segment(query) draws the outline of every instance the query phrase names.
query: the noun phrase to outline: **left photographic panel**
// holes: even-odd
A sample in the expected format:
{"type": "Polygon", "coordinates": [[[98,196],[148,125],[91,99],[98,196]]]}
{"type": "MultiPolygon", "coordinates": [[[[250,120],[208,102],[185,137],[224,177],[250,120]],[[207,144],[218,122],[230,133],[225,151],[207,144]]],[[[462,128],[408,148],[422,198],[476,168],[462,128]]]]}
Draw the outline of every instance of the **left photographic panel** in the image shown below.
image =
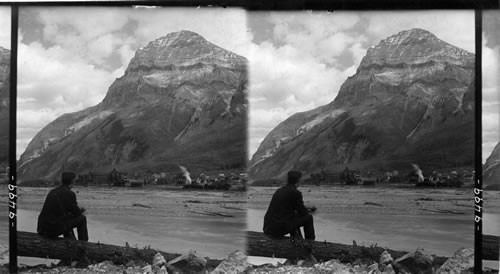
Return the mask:
{"type": "MultiPolygon", "coordinates": [[[[11,11],[10,7],[0,7],[0,183],[4,186],[0,192],[2,197],[8,197],[8,190],[7,186],[8,182],[9,150],[9,128],[10,80],[11,32],[11,11]]],[[[0,266],[9,263],[9,250],[8,246],[9,240],[9,232],[8,205],[5,200],[0,215],[0,266]]]]}
{"type": "Polygon", "coordinates": [[[35,271],[52,267],[65,272],[68,268],[81,267],[100,272],[158,273],[214,270],[227,255],[245,248],[246,211],[247,113],[247,71],[246,46],[248,42],[244,10],[226,8],[173,8],[85,7],[59,8],[21,7],[19,13],[17,120],[18,228],[18,259],[20,269],[35,271]]]}

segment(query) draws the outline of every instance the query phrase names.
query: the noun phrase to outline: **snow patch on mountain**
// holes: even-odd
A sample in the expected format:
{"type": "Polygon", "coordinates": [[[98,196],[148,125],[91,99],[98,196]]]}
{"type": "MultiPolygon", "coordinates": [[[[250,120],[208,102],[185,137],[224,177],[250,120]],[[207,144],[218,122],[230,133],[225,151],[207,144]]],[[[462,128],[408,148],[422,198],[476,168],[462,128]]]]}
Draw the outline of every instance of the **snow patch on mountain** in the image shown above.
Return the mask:
{"type": "Polygon", "coordinates": [[[308,131],[316,126],[320,124],[328,118],[335,118],[345,112],[345,110],[341,109],[337,109],[327,113],[325,113],[317,116],[312,120],[306,123],[300,127],[297,131],[297,135],[303,134],[303,133],[308,131]]]}
{"type": "Polygon", "coordinates": [[[74,124],[65,130],[64,136],[66,136],[75,132],[79,130],[85,126],[89,124],[96,119],[103,119],[107,117],[113,113],[112,111],[106,110],[97,113],[93,115],[86,117],[82,120],[74,124]]]}

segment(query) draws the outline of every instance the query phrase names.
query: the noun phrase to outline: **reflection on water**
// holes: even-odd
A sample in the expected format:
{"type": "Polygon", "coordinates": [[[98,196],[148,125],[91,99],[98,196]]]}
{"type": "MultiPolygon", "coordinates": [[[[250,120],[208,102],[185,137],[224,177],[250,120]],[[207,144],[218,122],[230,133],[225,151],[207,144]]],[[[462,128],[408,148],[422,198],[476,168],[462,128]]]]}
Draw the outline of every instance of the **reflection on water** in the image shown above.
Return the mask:
{"type": "MultiPolygon", "coordinates": [[[[357,244],[367,246],[373,244],[395,250],[406,251],[413,251],[418,247],[424,248],[427,252],[441,256],[451,256],[458,249],[462,247],[473,248],[474,238],[474,228],[473,219],[467,216],[351,216],[341,216],[324,213],[316,213],[315,217],[316,240],[350,244],[355,240],[357,244]]],[[[262,231],[263,219],[265,210],[248,209],[247,217],[249,230],[256,231],[262,231]]]]}
{"type": "MultiPolygon", "coordinates": [[[[136,246],[140,248],[147,246],[171,253],[183,253],[193,250],[200,256],[214,258],[223,258],[235,250],[244,250],[245,238],[245,217],[243,213],[240,217],[233,218],[213,217],[208,216],[192,217],[168,217],[136,216],[87,216],[90,241],[124,246],[126,241],[131,246],[136,246]]],[[[18,210],[18,230],[23,231],[35,232],[38,212],[23,210],[18,210]]]]}

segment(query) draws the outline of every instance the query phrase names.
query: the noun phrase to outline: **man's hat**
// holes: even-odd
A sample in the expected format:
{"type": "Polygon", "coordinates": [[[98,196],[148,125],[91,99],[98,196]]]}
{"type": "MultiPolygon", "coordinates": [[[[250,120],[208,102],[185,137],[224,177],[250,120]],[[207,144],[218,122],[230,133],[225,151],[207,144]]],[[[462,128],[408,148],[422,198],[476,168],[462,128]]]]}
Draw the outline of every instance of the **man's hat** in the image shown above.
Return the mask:
{"type": "Polygon", "coordinates": [[[61,179],[63,184],[67,184],[71,183],[76,176],[76,174],[72,172],[66,171],[64,172],[62,172],[61,179]]]}
{"type": "Polygon", "coordinates": [[[301,178],[302,177],[302,173],[300,171],[292,170],[288,172],[288,179],[289,181],[291,179],[295,181],[301,178]]]}

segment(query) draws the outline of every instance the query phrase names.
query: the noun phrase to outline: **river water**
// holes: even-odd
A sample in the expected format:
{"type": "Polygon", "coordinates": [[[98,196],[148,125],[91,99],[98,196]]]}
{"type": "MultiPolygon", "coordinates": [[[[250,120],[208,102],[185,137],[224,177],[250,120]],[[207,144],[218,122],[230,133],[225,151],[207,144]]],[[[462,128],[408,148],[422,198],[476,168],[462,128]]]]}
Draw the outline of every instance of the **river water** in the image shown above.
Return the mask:
{"type": "MultiPolygon", "coordinates": [[[[358,245],[369,246],[373,244],[395,250],[413,252],[418,247],[422,247],[428,253],[443,256],[451,256],[458,249],[462,247],[473,248],[474,238],[473,218],[463,216],[348,216],[323,213],[317,213],[314,218],[317,241],[324,241],[348,244],[353,244],[354,239],[358,245]]],[[[256,209],[248,209],[248,222],[249,230],[262,231],[263,219],[265,211],[256,209]]]]}
{"type": "MultiPolygon", "coordinates": [[[[132,246],[144,247],[148,245],[166,252],[179,253],[195,250],[198,255],[224,259],[232,250],[245,250],[245,230],[262,231],[262,222],[265,211],[258,209],[248,209],[247,213],[243,212],[233,218],[216,218],[208,216],[190,217],[120,216],[97,215],[88,217],[89,237],[94,242],[98,241],[122,246],[127,242],[132,246]]],[[[413,251],[418,247],[423,247],[428,253],[444,256],[450,256],[461,247],[473,247],[474,237],[474,224],[470,216],[457,215],[449,216],[386,216],[382,215],[372,216],[346,216],[319,212],[314,216],[317,240],[352,244],[354,239],[358,245],[370,245],[375,243],[379,246],[402,251],[413,251]]],[[[38,212],[27,210],[18,210],[18,230],[35,232],[38,212]]],[[[500,214],[483,213],[483,234],[500,236],[500,214]]],[[[5,215],[0,222],[0,241],[8,244],[8,221],[5,215]]],[[[19,263],[32,264],[48,262],[30,258],[20,258],[19,263]]],[[[484,262],[490,267],[498,269],[498,262],[484,262]]]]}
{"type": "MultiPolygon", "coordinates": [[[[130,246],[142,248],[146,246],[171,253],[183,253],[193,250],[198,256],[214,258],[224,258],[233,251],[245,249],[245,227],[246,214],[242,213],[238,216],[229,218],[205,216],[195,217],[170,217],[138,216],[111,216],[105,215],[87,216],[90,241],[124,246],[126,241],[130,246]]],[[[18,230],[22,231],[35,232],[38,212],[27,210],[18,210],[18,230]]],[[[33,259],[21,258],[20,263],[31,264],[38,261],[33,259]]]]}

